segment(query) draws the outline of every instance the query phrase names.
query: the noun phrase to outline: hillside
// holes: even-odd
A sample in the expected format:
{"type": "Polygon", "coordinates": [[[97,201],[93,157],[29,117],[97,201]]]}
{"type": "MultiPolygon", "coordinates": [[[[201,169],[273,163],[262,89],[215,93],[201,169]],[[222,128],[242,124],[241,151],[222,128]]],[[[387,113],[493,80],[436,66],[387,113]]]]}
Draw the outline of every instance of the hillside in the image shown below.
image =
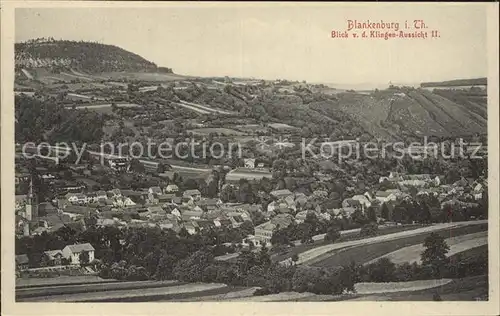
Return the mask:
{"type": "Polygon", "coordinates": [[[171,69],[160,67],[138,55],[115,46],[89,42],[57,41],[50,39],[39,39],[15,44],[16,62],[16,90],[38,92],[57,98],[68,107],[75,103],[90,103],[105,100],[109,102],[129,102],[142,105],[155,104],[165,108],[151,113],[145,110],[134,115],[150,115],[167,119],[182,118],[217,113],[226,116],[235,116],[262,123],[283,123],[299,129],[301,137],[328,136],[334,139],[343,138],[369,140],[373,138],[396,140],[429,136],[448,137],[487,133],[487,91],[478,87],[466,88],[462,87],[486,84],[486,78],[421,83],[424,88],[398,87],[392,86],[388,89],[362,92],[326,90],[321,86],[279,80],[272,82],[224,78],[204,78],[190,77],[173,74],[171,69]]]}
{"type": "Polygon", "coordinates": [[[370,95],[364,95],[352,93],[337,94],[339,99],[336,105],[338,109],[351,115],[365,129],[371,134],[380,138],[400,139],[407,137],[437,136],[444,137],[486,133],[487,128],[486,105],[486,99],[468,95],[459,91],[448,91],[439,94],[421,89],[391,89],[374,92],[370,95]]]}
{"type": "Polygon", "coordinates": [[[172,69],[160,67],[136,54],[127,51],[121,48],[115,46],[89,42],[46,39],[37,39],[15,44],[15,63],[18,70],[25,68],[29,69],[44,68],[48,68],[56,73],[63,70],[73,69],[91,73],[132,71],[130,72],[162,72],[171,73],[172,69]]]}
{"type": "Polygon", "coordinates": [[[487,78],[477,78],[473,79],[461,79],[453,80],[438,82],[427,82],[421,83],[421,87],[444,87],[465,86],[476,86],[478,85],[483,86],[487,85],[487,78]]]}

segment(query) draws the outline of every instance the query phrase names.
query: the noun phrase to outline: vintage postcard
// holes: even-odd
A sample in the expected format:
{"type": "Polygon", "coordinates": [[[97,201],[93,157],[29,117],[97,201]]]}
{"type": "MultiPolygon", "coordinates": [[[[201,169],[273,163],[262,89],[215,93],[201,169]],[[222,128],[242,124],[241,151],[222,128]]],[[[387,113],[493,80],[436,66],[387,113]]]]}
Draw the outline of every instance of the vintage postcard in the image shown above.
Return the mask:
{"type": "Polygon", "coordinates": [[[1,99],[2,305],[4,315],[187,314],[317,315],[338,314],[498,315],[499,311],[499,258],[498,3],[314,3],[86,2],[2,1],[1,99]]]}

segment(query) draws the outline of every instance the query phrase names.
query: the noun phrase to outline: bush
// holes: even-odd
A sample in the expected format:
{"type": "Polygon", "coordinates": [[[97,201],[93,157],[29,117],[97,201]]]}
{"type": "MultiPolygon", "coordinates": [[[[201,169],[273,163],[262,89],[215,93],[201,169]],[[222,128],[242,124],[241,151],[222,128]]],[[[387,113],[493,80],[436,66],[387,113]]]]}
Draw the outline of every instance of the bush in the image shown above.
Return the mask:
{"type": "Polygon", "coordinates": [[[375,223],[368,223],[370,224],[365,224],[361,229],[359,235],[363,237],[374,236],[376,236],[378,232],[378,225],[375,223]]]}
{"type": "Polygon", "coordinates": [[[261,296],[265,295],[274,294],[267,288],[261,288],[254,291],[253,296],[261,296]]]}
{"type": "Polygon", "coordinates": [[[370,282],[390,282],[396,280],[395,276],[396,268],[395,264],[387,258],[382,258],[377,261],[367,266],[367,270],[369,277],[370,282]]]}
{"type": "Polygon", "coordinates": [[[180,281],[194,282],[198,282],[202,281],[203,277],[203,273],[205,269],[213,260],[213,256],[211,253],[201,250],[199,250],[191,255],[185,259],[178,261],[173,270],[173,274],[176,279],[180,281]]]}
{"type": "Polygon", "coordinates": [[[305,266],[299,266],[295,272],[292,281],[294,291],[301,292],[311,292],[317,294],[341,294],[346,290],[353,290],[354,287],[355,275],[351,269],[343,267],[331,267],[325,268],[305,266]]]}

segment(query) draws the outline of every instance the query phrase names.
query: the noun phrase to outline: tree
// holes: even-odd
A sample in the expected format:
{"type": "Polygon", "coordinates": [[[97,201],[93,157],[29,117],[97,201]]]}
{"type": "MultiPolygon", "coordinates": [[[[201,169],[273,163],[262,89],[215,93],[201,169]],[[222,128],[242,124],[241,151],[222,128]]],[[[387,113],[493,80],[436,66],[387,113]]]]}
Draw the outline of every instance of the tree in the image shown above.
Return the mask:
{"type": "Polygon", "coordinates": [[[130,161],[130,167],[129,167],[131,171],[139,173],[143,173],[145,172],[145,168],[144,166],[138,159],[134,158],[130,161]]]}
{"type": "Polygon", "coordinates": [[[328,228],[324,238],[325,241],[334,242],[338,239],[340,238],[340,229],[336,226],[330,226],[328,228]]]}
{"type": "Polygon", "coordinates": [[[387,220],[391,219],[389,217],[389,209],[386,203],[383,203],[381,209],[381,217],[387,220]]]}
{"type": "Polygon", "coordinates": [[[443,271],[447,263],[447,254],[450,248],[443,237],[436,233],[433,233],[424,240],[424,250],[421,255],[422,266],[429,266],[432,270],[432,275],[435,277],[439,277],[443,271]]]}
{"type": "Polygon", "coordinates": [[[250,221],[244,221],[240,226],[239,228],[245,236],[249,235],[253,235],[254,233],[254,226],[252,222],[250,221]]]}
{"type": "Polygon", "coordinates": [[[387,258],[382,258],[374,263],[368,265],[368,271],[370,282],[389,282],[394,281],[395,277],[396,267],[394,263],[387,258]]]}
{"type": "Polygon", "coordinates": [[[86,265],[90,263],[89,252],[85,251],[82,251],[79,255],[79,260],[81,265],[86,265]]]}
{"type": "Polygon", "coordinates": [[[371,206],[367,209],[367,216],[369,221],[372,222],[377,222],[377,217],[375,207],[371,206]]]}

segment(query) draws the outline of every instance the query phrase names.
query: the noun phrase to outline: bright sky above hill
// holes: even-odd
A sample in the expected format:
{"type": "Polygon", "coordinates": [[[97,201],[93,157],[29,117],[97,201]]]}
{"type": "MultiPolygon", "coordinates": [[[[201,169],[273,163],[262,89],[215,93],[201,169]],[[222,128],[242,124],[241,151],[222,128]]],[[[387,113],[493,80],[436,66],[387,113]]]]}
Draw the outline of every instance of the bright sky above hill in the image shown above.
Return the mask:
{"type": "Polygon", "coordinates": [[[266,79],[284,79],[343,84],[389,83],[414,83],[487,76],[486,39],[486,7],[482,4],[457,4],[453,5],[425,4],[405,4],[381,3],[370,5],[332,3],[311,5],[284,4],[278,6],[249,4],[244,5],[228,4],[211,7],[193,4],[188,4],[158,8],[101,8],[16,9],[16,42],[41,37],[52,37],[56,39],[87,40],[116,45],[135,53],[161,66],[171,67],[176,73],[188,75],[250,77],[266,79]],[[402,29],[405,20],[423,19],[429,31],[434,29],[440,32],[441,38],[413,39],[331,39],[331,30],[346,30],[348,19],[362,22],[368,19],[372,21],[399,22],[402,29]]]}

